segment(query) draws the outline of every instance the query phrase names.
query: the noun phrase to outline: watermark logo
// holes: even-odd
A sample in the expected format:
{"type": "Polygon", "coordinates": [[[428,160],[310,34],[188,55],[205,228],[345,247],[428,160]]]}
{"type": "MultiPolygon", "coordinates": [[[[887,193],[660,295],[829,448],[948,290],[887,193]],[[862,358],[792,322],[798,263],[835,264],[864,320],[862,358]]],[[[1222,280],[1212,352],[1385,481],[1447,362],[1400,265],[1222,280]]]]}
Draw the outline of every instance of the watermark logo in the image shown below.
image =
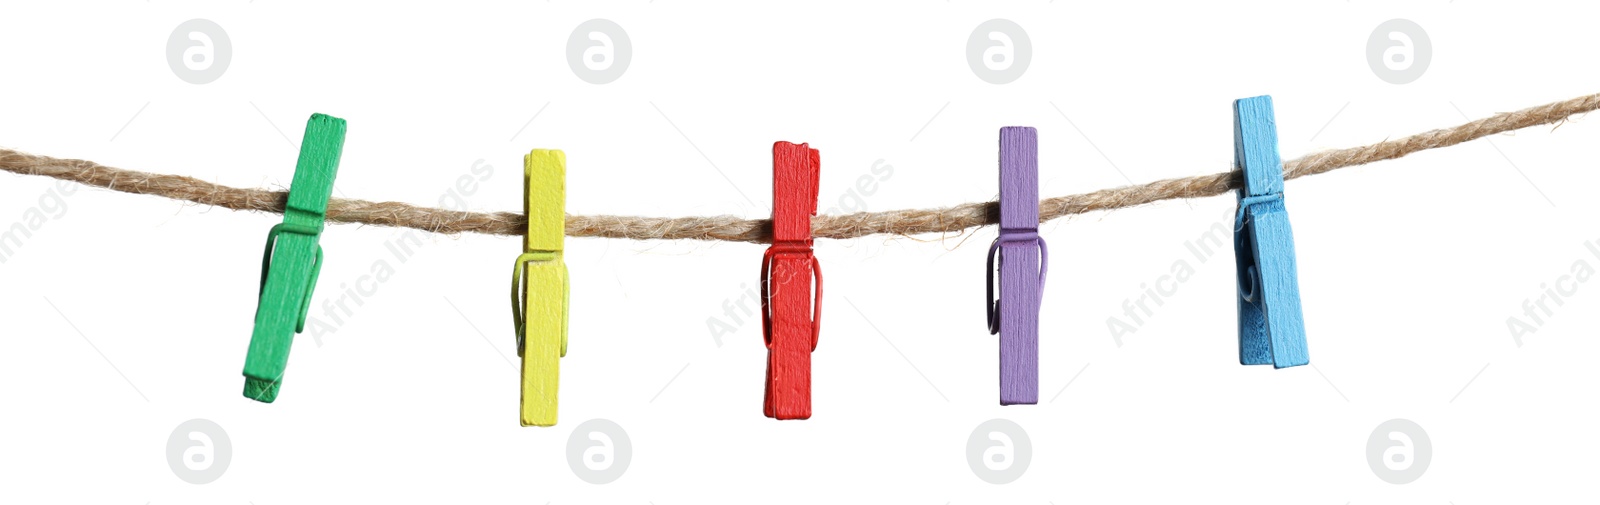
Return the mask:
{"type": "Polygon", "coordinates": [[[1431,42],[1425,30],[1414,22],[1404,19],[1393,19],[1380,24],[1370,35],[1367,44],[1367,59],[1370,67],[1377,77],[1392,84],[1406,84],[1417,80],[1425,73],[1431,61],[1432,49],[1431,42]]]}
{"type": "Polygon", "coordinates": [[[1376,476],[1385,481],[1394,484],[1407,484],[1420,478],[1426,470],[1431,460],[1432,445],[1426,433],[1417,423],[1404,419],[1392,419],[1377,426],[1370,436],[1367,443],[1367,459],[1370,467],[1376,476]]]}
{"type": "Polygon", "coordinates": [[[631,42],[625,30],[616,23],[606,19],[591,19],[577,26],[569,37],[566,50],[569,66],[577,77],[592,84],[606,84],[614,81],[621,77],[628,67],[631,60],[631,42]]]}
{"type": "Polygon", "coordinates": [[[174,74],[182,80],[194,84],[205,84],[215,81],[225,73],[231,61],[231,41],[223,28],[214,22],[204,19],[192,19],[177,26],[169,37],[166,48],[167,61],[174,74]]]}
{"type": "Polygon", "coordinates": [[[625,473],[631,460],[632,452],[631,442],[625,430],[614,422],[604,419],[592,419],[581,424],[570,434],[567,446],[567,458],[570,468],[577,477],[592,484],[605,484],[615,481],[625,473]]]}
{"type": "Polygon", "coordinates": [[[1012,82],[1021,77],[1027,69],[1031,60],[1031,42],[1025,30],[1018,24],[1006,19],[992,19],[977,26],[969,37],[967,45],[967,60],[971,69],[978,78],[993,84],[1004,84],[1012,82]]]}
{"type": "Polygon", "coordinates": [[[992,484],[1005,484],[1015,481],[1025,473],[1031,461],[1031,442],[1025,430],[1014,422],[1004,419],[992,419],[977,426],[969,437],[966,447],[966,455],[969,466],[978,478],[992,484]]]}
{"type": "Polygon", "coordinates": [[[231,443],[225,431],[217,423],[204,419],[192,419],[178,425],[169,436],[166,449],[167,460],[172,471],[180,479],[193,484],[205,484],[215,481],[224,474],[231,460],[231,443]]]}

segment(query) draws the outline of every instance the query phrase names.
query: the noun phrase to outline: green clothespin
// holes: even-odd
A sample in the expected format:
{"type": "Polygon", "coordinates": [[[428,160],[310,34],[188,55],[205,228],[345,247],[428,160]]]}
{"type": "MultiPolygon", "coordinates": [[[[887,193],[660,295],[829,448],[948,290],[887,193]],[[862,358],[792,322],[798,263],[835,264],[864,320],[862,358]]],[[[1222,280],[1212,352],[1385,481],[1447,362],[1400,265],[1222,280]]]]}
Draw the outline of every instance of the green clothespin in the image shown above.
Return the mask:
{"type": "Polygon", "coordinates": [[[284,221],[270,230],[263,260],[261,287],[253,332],[243,373],[247,377],[243,396],[266,403],[272,403],[278,394],[294,334],[302,331],[322,261],[322,250],[318,243],[339,162],[347,126],[343,119],[314,113],[307,124],[294,176],[287,199],[284,221]]]}

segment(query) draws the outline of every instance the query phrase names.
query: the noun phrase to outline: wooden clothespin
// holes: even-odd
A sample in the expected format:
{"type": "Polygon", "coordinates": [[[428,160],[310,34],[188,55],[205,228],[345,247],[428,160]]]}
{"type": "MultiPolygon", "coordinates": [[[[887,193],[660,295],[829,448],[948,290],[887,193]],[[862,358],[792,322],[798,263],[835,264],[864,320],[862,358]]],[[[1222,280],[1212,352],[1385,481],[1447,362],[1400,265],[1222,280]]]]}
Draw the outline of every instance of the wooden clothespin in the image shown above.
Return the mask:
{"type": "Polygon", "coordinates": [[[345,138],[346,124],[343,119],[314,113],[308,120],[284,213],[284,221],[269,231],[264,254],[257,312],[244,370],[246,380],[244,396],[265,403],[273,402],[279,392],[294,334],[302,332],[323,256],[319,241],[345,138]]]}
{"type": "Polygon", "coordinates": [[[1234,120],[1236,168],[1243,172],[1244,187],[1240,188],[1235,228],[1235,246],[1239,300],[1239,338],[1240,360],[1243,365],[1272,364],[1277,368],[1305,365],[1309,362],[1297,277],[1296,259],[1292,233],[1283,198],[1284,179],[1277,144],[1277,133],[1270,95],[1237,100],[1234,104],[1234,120]]]}
{"type": "Polygon", "coordinates": [[[999,152],[1000,162],[1000,189],[999,193],[1000,231],[989,251],[986,273],[987,296],[986,304],[989,332],[1000,334],[1000,401],[1001,405],[1036,404],[1038,396],[1038,337],[1041,302],[1048,261],[1045,241],[1037,234],[1039,222],[1037,144],[1037,131],[1030,127],[1005,127],[1000,130],[999,152]],[[995,261],[998,253],[1000,298],[995,298],[995,261]]]}
{"type": "Polygon", "coordinates": [[[822,274],[812,249],[811,218],[817,210],[820,163],[819,153],[805,144],[778,142],[773,145],[774,188],[772,221],[773,239],[763,258],[760,279],[764,338],[769,351],[764,404],[764,415],[778,419],[808,419],[811,414],[811,353],[816,347],[819,335],[822,291],[822,274]]]}
{"type": "Polygon", "coordinates": [[[567,268],[563,260],[565,210],[565,159],[563,151],[536,149],[525,157],[525,192],[528,227],[524,252],[516,259],[512,288],[512,303],[518,354],[522,359],[522,373],[520,423],[524,426],[554,426],[557,421],[559,358],[566,355],[569,288],[567,268]]]}

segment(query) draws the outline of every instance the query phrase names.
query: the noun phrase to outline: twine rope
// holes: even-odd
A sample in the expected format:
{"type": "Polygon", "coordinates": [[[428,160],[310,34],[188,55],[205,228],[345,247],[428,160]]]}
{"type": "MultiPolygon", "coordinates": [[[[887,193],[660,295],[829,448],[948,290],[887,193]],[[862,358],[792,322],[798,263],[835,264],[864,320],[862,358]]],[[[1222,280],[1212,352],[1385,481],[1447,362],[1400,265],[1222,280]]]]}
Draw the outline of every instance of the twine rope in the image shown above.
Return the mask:
{"type": "MultiPolygon", "coordinates": [[[[49,177],[127,193],[158,196],[228,209],[283,213],[288,191],[235,188],[180,175],[159,174],[116,168],[85,160],[55,158],[0,148],[0,169],[19,174],[49,177]]],[[[1283,163],[1284,180],[1288,180],[1400,157],[1533,126],[1562,123],[1573,116],[1600,109],[1600,94],[1592,94],[1471,121],[1454,127],[1435,130],[1369,145],[1314,153],[1283,163]]],[[[663,218],[642,216],[567,215],[565,230],[566,236],[653,240],[701,240],[770,243],[771,219],[744,219],[733,216],[663,218]]],[[[526,232],[526,216],[510,212],[479,213],[422,207],[403,203],[331,198],[325,219],[334,222],[412,228],[442,234],[475,233],[520,236],[526,232]]],[[[990,201],[936,209],[913,209],[812,217],[811,229],[816,238],[845,239],[877,234],[912,235],[955,232],[998,223],[998,202],[990,201]]],[[[1239,172],[1231,171],[1043,199],[1040,204],[1041,223],[1069,215],[1130,207],[1171,199],[1211,197],[1242,187],[1239,172]]]]}

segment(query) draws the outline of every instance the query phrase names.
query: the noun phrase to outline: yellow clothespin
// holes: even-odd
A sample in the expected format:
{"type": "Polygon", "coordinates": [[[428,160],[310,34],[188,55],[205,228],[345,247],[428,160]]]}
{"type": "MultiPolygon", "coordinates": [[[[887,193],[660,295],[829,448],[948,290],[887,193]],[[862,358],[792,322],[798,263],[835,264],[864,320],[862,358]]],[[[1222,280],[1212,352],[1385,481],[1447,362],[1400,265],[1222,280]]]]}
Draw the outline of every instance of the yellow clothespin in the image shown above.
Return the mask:
{"type": "Polygon", "coordinates": [[[559,358],[565,356],[567,348],[567,323],[569,292],[568,273],[562,256],[565,220],[565,157],[563,151],[536,149],[525,157],[525,191],[528,226],[525,250],[516,260],[512,289],[512,299],[518,354],[523,360],[520,421],[523,426],[554,426],[557,420],[557,398],[559,378],[559,358]]]}

